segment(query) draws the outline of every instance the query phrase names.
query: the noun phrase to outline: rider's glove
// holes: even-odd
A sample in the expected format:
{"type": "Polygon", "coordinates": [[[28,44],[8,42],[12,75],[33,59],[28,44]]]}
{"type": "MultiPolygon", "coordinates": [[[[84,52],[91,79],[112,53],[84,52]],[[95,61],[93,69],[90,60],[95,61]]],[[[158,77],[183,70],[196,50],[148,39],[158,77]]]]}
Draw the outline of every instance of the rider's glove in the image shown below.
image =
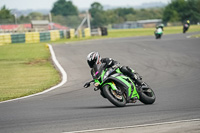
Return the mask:
{"type": "Polygon", "coordinates": [[[85,83],[84,87],[87,88],[90,86],[90,82],[86,82],[88,83],[85,83]]]}

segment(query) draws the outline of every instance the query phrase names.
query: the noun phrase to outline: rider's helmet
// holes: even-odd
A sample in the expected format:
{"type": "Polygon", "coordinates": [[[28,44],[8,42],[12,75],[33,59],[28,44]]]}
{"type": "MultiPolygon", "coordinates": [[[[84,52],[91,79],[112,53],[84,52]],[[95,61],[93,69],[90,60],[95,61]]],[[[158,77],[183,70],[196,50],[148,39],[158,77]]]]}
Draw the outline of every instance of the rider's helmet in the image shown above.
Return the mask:
{"type": "Polygon", "coordinates": [[[188,25],[190,22],[188,19],[187,21],[188,25]]]}
{"type": "Polygon", "coordinates": [[[94,65],[95,64],[99,64],[101,62],[101,58],[98,52],[92,52],[88,54],[87,59],[88,64],[90,67],[91,69],[94,65]]]}
{"type": "Polygon", "coordinates": [[[160,24],[161,27],[164,27],[164,24],[160,24]]]}

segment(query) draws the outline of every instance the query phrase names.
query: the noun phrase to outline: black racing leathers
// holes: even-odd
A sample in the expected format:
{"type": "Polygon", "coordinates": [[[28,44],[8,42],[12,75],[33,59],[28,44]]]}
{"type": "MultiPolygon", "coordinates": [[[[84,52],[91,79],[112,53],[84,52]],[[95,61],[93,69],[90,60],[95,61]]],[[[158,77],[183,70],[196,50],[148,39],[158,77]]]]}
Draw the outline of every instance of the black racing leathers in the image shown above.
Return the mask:
{"type": "MultiPolygon", "coordinates": [[[[119,67],[121,72],[125,75],[136,81],[136,85],[137,83],[140,87],[142,85],[142,81],[141,81],[137,79],[135,79],[134,74],[132,71],[132,69],[127,66],[122,66],[120,67],[119,67]]],[[[106,64],[105,67],[106,68],[117,66],[119,66],[119,63],[111,58],[103,58],[102,57],[101,62],[106,64]]],[[[88,82],[84,85],[85,88],[89,87],[91,82],[94,82],[94,80],[92,80],[88,82]]],[[[91,68],[91,72],[92,74],[92,70],[91,68]]]]}
{"type": "MultiPolygon", "coordinates": [[[[134,79],[138,85],[141,85],[143,83],[141,81],[134,78],[134,72],[133,74],[132,69],[127,66],[121,66],[120,69],[121,72],[125,75],[131,78],[132,79],[134,79]]],[[[106,68],[112,67],[118,64],[119,64],[119,63],[111,58],[103,58],[102,57],[101,62],[106,64],[106,68]]]]}

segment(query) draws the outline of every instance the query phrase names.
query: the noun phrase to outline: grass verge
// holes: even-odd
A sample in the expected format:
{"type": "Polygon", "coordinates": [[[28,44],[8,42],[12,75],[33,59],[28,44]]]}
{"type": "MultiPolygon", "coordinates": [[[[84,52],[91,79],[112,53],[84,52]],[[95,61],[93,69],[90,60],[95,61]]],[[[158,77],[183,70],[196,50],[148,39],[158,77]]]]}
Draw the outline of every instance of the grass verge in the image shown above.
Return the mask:
{"type": "Polygon", "coordinates": [[[49,50],[45,47],[45,44],[13,44],[9,45],[4,45],[0,46],[0,80],[0,101],[2,101],[20,97],[40,92],[55,85],[56,84],[61,80],[60,77],[59,72],[55,70],[51,62],[49,50]]]}

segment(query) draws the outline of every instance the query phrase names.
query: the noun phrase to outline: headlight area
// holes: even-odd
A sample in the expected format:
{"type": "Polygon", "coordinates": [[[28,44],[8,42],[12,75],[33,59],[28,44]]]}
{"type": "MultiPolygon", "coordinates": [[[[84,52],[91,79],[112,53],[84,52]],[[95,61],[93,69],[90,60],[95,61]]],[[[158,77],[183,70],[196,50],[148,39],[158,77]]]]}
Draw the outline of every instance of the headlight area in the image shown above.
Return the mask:
{"type": "Polygon", "coordinates": [[[96,79],[94,83],[94,86],[97,87],[101,84],[100,83],[99,80],[96,79]]]}
{"type": "Polygon", "coordinates": [[[95,85],[93,86],[97,87],[101,84],[97,83],[99,82],[93,84],[95,85]]]}
{"type": "Polygon", "coordinates": [[[95,81],[94,86],[95,86],[94,91],[96,91],[100,89],[100,82],[99,81],[95,81]]]}

